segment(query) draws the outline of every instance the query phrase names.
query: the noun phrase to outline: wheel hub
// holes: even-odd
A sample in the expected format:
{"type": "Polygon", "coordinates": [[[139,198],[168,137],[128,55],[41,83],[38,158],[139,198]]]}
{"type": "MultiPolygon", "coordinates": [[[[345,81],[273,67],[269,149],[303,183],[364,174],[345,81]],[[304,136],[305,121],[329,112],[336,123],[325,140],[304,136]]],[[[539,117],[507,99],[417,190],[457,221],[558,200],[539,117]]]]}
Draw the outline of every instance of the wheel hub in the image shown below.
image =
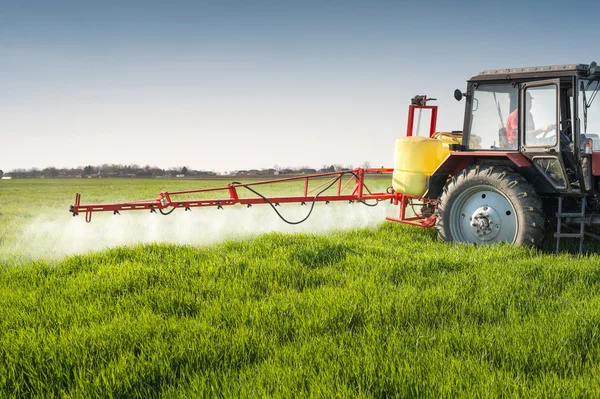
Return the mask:
{"type": "Polygon", "coordinates": [[[474,211],[470,219],[470,224],[473,230],[474,235],[483,240],[492,240],[498,235],[501,229],[501,220],[497,211],[492,207],[488,205],[483,205],[474,211]]]}
{"type": "Polygon", "coordinates": [[[486,184],[472,186],[465,189],[457,195],[452,204],[450,215],[451,223],[449,227],[452,234],[458,241],[486,244],[501,242],[513,243],[517,234],[517,219],[515,209],[510,200],[500,191],[486,184]]]}

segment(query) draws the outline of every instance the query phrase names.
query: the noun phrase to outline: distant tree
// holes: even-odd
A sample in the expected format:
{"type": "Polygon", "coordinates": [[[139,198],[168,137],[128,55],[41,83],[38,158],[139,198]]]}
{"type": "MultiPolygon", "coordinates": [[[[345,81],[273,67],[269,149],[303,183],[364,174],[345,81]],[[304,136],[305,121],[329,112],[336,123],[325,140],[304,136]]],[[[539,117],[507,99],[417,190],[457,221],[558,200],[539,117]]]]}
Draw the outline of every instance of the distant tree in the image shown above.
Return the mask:
{"type": "Polygon", "coordinates": [[[4,172],[1,170],[0,171],[0,178],[3,177],[4,172]]]}
{"type": "Polygon", "coordinates": [[[53,167],[49,167],[42,170],[42,174],[44,177],[55,178],[59,176],[59,172],[57,168],[53,167]]]}
{"type": "Polygon", "coordinates": [[[119,173],[121,169],[121,165],[115,164],[104,164],[98,169],[104,174],[115,174],[115,175],[119,173]]]}
{"type": "Polygon", "coordinates": [[[91,175],[93,172],[93,167],[90,165],[83,167],[83,171],[82,175],[87,176],[91,175]]]}
{"type": "Polygon", "coordinates": [[[367,169],[371,167],[371,165],[369,161],[365,161],[362,165],[362,169],[363,168],[367,169]]]}
{"type": "Polygon", "coordinates": [[[151,167],[149,171],[154,177],[162,176],[165,174],[164,170],[161,169],[157,167],[151,167]]]}
{"type": "Polygon", "coordinates": [[[26,177],[25,174],[25,169],[13,169],[9,171],[10,175],[14,178],[21,178],[26,177]]]}
{"type": "Polygon", "coordinates": [[[188,172],[188,168],[184,166],[181,170],[181,174],[186,175],[188,172]]]}

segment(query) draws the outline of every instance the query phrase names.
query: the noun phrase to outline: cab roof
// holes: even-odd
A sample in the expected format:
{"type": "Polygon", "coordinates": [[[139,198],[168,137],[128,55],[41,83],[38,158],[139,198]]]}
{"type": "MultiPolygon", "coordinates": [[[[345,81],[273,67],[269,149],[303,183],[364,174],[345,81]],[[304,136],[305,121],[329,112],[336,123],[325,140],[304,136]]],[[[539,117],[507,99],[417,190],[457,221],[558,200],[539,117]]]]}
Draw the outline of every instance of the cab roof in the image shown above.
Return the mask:
{"type": "MultiPolygon", "coordinates": [[[[558,64],[560,65],[536,66],[516,68],[496,69],[484,70],[477,75],[470,79],[470,81],[509,80],[531,78],[548,78],[567,76],[589,76],[590,64],[558,64]]],[[[596,68],[594,76],[600,76],[600,68],[596,68]]]]}

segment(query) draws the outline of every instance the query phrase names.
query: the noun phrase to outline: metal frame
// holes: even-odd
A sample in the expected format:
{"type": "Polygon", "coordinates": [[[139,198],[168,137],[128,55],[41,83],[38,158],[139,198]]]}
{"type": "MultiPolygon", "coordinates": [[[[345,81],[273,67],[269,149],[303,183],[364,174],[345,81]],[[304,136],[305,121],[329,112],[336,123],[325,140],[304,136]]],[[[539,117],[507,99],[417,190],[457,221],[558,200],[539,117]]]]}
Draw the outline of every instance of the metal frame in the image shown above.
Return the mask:
{"type": "MultiPolygon", "coordinates": [[[[416,110],[430,109],[432,113],[431,116],[429,135],[429,137],[432,137],[436,130],[437,116],[438,106],[428,105],[410,104],[408,109],[407,132],[406,136],[409,137],[413,135],[414,125],[414,119],[416,110]]],[[[426,104],[427,98],[426,96],[422,96],[423,104],[426,104]]]]}
{"type": "Polygon", "coordinates": [[[394,205],[399,205],[399,216],[398,218],[387,216],[386,220],[408,224],[414,225],[427,228],[433,227],[436,223],[435,210],[437,206],[437,200],[396,193],[393,199],[394,205]],[[431,215],[424,215],[415,211],[414,208],[415,205],[425,205],[430,204],[433,206],[431,215]],[[413,216],[409,216],[407,213],[407,207],[410,206],[413,211],[413,216]],[[417,204],[412,203],[417,201],[417,204]]]}
{"type": "Polygon", "coordinates": [[[241,204],[249,206],[259,204],[303,203],[314,202],[385,200],[390,200],[394,198],[394,193],[383,192],[372,193],[365,187],[365,176],[369,174],[390,174],[394,169],[357,168],[353,170],[308,175],[247,183],[231,183],[225,186],[201,189],[166,192],[162,192],[153,200],[100,204],[81,204],[81,194],[76,194],[75,204],[69,207],[74,216],[83,213],[87,222],[91,222],[93,212],[112,212],[117,215],[120,211],[143,210],[149,210],[153,212],[160,210],[182,208],[186,210],[196,207],[219,207],[241,204]],[[302,194],[295,196],[267,197],[258,195],[250,198],[244,198],[240,196],[238,190],[244,188],[288,182],[304,181],[302,194]],[[211,199],[177,199],[176,197],[184,195],[208,193],[226,192],[228,196],[223,196],[211,199]],[[310,195],[326,187],[329,183],[335,191],[335,194],[310,195]],[[344,193],[352,181],[354,183],[349,193],[344,193]],[[310,188],[310,183],[316,181],[318,186],[310,188]],[[348,180],[344,182],[344,176],[349,176],[348,180]]]}

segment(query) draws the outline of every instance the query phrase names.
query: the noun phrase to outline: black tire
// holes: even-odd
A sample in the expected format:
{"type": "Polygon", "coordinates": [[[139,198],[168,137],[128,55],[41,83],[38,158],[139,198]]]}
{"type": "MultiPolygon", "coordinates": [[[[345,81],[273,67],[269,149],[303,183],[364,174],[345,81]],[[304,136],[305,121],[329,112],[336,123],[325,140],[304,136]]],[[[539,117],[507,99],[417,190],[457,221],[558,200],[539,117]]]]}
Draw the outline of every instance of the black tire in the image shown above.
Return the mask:
{"type": "Polygon", "coordinates": [[[448,242],[452,241],[482,244],[490,244],[502,242],[527,246],[537,246],[541,244],[545,230],[545,218],[541,201],[531,185],[524,177],[504,166],[474,165],[457,173],[447,182],[439,199],[436,211],[436,228],[440,240],[448,242]]]}

